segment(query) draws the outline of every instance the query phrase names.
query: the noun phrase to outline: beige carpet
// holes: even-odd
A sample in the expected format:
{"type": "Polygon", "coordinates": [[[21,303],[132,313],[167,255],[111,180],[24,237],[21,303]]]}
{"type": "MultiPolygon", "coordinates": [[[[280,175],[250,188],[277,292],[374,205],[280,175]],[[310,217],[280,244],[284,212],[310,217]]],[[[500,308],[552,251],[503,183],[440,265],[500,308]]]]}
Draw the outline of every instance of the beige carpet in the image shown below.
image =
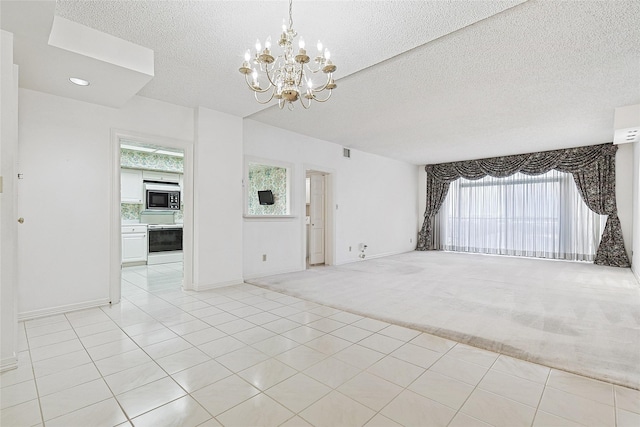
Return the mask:
{"type": "Polygon", "coordinates": [[[460,342],[563,370],[633,388],[640,389],[640,287],[630,269],[597,266],[593,264],[442,252],[411,252],[404,254],[333,267],[319,267],[300,272],[249,280],[253,284],[362,315],[414,328],[460,342]]]}

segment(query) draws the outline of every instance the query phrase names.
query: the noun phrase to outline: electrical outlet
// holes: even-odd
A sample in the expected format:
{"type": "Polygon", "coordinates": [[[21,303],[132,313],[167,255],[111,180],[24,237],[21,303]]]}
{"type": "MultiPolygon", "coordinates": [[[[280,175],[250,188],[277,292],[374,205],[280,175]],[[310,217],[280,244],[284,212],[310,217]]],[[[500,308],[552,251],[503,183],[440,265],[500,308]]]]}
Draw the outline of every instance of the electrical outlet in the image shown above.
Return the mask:
{"type": "Polygon", "coordinates": [[[350,245],[349,247],[349,252],[353,251],[352,250],[352,248],[350,245]]]}
{"type": "Polygon", "coordinates": [[[410,238],[410,242],[411,244],[413,239],[411,238],[410,238]]]}
{"type": "Polygon", "coordinates": [[[262,260],[263,262],[267,261],[267,255],[265,254],[262,255],[262,260]]]}

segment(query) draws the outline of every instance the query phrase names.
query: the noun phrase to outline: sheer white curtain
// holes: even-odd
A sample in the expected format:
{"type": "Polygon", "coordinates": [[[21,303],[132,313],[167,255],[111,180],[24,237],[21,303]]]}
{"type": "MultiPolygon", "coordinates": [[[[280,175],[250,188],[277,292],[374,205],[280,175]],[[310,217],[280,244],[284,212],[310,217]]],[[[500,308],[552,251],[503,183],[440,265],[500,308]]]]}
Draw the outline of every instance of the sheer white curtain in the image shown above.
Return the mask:
{"type": "Polygon", "coordinates": [[[593,261],[607,216],[599,215],[590,210],[581,198],[571,174],[553,170],[545,174],[530,176],[519,173],[505,178],[488,177],[474,181],[461,178],[451,183],[448,194],[435,220],[435,233],[436,245],[445,250],[572,260],[593,261]]]}

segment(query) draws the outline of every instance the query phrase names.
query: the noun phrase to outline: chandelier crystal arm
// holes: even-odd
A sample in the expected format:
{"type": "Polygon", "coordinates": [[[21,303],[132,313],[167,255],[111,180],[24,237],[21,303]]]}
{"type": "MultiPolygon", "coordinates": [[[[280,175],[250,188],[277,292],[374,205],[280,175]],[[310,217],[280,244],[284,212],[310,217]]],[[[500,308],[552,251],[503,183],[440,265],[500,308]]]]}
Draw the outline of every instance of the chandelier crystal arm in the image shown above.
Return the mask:
{"type": "Polygon", "coordinates": [[[305,110],[310,108],[312,99],[308,99],[307,105],[301,96],[299,99],[301,104],[305,110]]]}
{"type": "Polygon", "coordinates": [[[328,101],[331,96],[332,92],[332,90],[329,90],[327,97],[323,99],[319,99],[314,93],[313,97],[313,101],[314,100],[318,102],[324,102],[328,101]]]}
{"type": "Polygon", "coordinates": [[[257,88],[251,83],[250,83],[248,75],[245,75],[245,80],[249,88],[253,91],[257,93],[264,93],[270,90],[272,86],[271,85],[268,87],[264,89],[262,89],[258,87],[257,88]]]}
{"type": "Polygon", "coordinates": [[[326,81],[323,85],[313,89],[313,92],[318,93],[323,91],[327,89],[327,86],[331,83],[332,79],[331,75],[329,74],[326,81]]]}
{"type": "Polygon", "coordinates": [[[258,93],[257,91],[253,93],[256,100],[259,104],[268,104],[274,97],[275,92],[272,91],[270,97],[267,99],[263,101],[260,100],[258,96],[259,91],[258,93]]]}
{"type": "Polygon", "coordinates": [[[275,71],[273,76],[269,73],[271,72],[269,71],[273,72],[275,68],[275,64],[270,71],[267,65],[265,70],[265,74],[270,84],[269,88],[273,87],[277,87],[277,83],[274,81],[278,79],[274,77],[278,74],[278,70],[275,71]]]}

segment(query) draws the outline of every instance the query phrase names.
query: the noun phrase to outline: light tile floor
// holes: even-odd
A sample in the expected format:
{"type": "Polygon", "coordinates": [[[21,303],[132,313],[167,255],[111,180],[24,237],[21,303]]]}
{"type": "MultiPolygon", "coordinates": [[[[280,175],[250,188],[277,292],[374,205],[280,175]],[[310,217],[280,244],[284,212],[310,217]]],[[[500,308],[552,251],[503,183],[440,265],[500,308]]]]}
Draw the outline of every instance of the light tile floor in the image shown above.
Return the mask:
{"type": "Polygon", "coordinates": [[[203,292],[180,291],[181,264],[123,269],[122,302],[118,305],[67,313],[20,323],[19,369],[1,373],[1,426],[8,426],[182,426],[458,426],[640,426],[640,392],[485,351],[395,325],[362,317],[247,284],[203,292]]]}

